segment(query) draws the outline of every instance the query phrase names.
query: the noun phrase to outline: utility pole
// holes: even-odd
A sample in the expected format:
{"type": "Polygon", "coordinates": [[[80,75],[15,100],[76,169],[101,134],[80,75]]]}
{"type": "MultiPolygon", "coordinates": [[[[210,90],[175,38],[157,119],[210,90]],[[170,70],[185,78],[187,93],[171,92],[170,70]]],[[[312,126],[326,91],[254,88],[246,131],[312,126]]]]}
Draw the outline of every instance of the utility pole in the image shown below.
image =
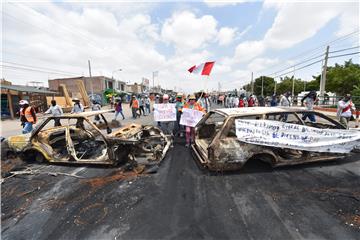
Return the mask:
{"type": "Polygon", "coordinates": [[[295,80],[295,65],[293,69],[293,73],[292,88],[292,102],[294,102],[294,94],[295,80]]]}
{"type": "Polygon", "coordinates": [[[155,92],[154,81],[154,72],[152,72],[152,76],[153,88],[153,92],[155,92]]]}
{"type": "Polygon", "coordinates": [[[93,97],[93,85],[92,81],[91,68],[90,60],[88,60],[89,75],[90,77],[90,85],[92,97],[93,97]]]}
{"type": "Polygon", "coordinates": [[[329,46],[327,46],[325,55],[323,67],[320,82],[320,99],[322,103],[324,101],[324,97],[326,81],[327,64],[329,51],[329,46]]]}
{"type": "Polygon", "coordinates": [[[253,75],[253,71],[251,74],[251,94],[255,93],[254,92],[254,88],[253,75]]]}
{"type": "Polygon", "coordinates": [[[274,94],[276,94],[276,90],[277,84],[276,80],[274,79],[275,84],[274,85],[274,94]]]}
{"type": "Polygon", "coordinates": [[[264,83],[263,76],[261,76],[262,85],[261,90],[261,95],[263,98],[263,93],[264,83]]]}

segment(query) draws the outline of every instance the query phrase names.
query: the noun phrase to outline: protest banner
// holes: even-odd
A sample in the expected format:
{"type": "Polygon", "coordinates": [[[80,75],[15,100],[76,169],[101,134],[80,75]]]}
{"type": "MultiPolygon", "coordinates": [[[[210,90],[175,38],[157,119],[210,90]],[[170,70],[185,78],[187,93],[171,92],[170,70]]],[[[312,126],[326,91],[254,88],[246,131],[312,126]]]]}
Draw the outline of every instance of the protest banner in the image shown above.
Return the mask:
{"type": "Polygon", "coordinates": [[[154,120],[158,122],[165,121],[176,121],[176,111],[175,104],[169,103],[163,104],[154,104],[154,120]]]}
{"type": "Polygon", "coordinates": [[[287,148],[299,150],[318,152],[348,153],[356,147],[360,147],[360,131],[355,130],[333,129],[322,129],[301,125],[275,121],[265,120],[246,120],[236,119],[235,123],[236,129],[236,134],[238,139],[243,142],[260,145],[282,148],[287,148]]]}
{"type": "Polygon", "coordinates": [[[200,111],[186,108],[183,108],[183,109],[180,121],[180,125],[190,126],[191,127],[195,127],[197,123],[201,120],[204,113],[200,111]]]}

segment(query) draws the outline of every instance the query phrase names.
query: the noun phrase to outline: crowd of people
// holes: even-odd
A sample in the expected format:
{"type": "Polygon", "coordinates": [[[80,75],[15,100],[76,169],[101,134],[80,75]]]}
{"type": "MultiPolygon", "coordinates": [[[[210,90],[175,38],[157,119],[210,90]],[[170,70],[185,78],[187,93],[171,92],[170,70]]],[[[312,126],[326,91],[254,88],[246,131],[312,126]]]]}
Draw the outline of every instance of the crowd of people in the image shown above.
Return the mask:
{"type": "MultiPolygon", "coordinates": [[[[236,108],[262,106],[274,107],[279,106],[284,107],[288,107],[292,106],[291,92],[287,92],[279,96],[274,94],[271,99],[249,95],[247,98],[244,93],[239,96],[234,94],[222,95],[209,95],[203,92],[189,95],[181,93],[171,96],[167,94],[161,95],[156,95],[154,99],[154,104],[158,104],[175,103],[176,113],[176,121],[171,122],[157,122],[157,125],[163,130],[165,134],[183,136],[185,131],[186,142],[186,146],[190,145],[194,138],[194,128],[180,125],[180,120],[182,112],[184,108],[194,109],[206,113],[210,111],[212,104],[218,104],[226,108],[236,108]]],[[[20,108],[19,112],[23,135],[33,130],[33,126],[37,121],[36,110],[31,106],[27,100],[22,100],[19,102],[20,108]]],[[[348,127],[348,122],[354,119],[353,114],[357,111],[350,94],[347,94],[339,100],[337,104],[337,118],[344,126],[348,127]]],[[[133,119],[139,118],[141,115],[146,116],[152,112],[150,98],[146,95],[132,95],[129,105],[131,109],[133,119]]],[[[315,106],[319,101],[316,91],[311,91],[300,100],[302,104],[308,110],[313,110],[315,106]]],[[[123,120],[125,119],[123,108],[123,102],[121,97],[114,99],[112,106],[115,111],[114,120],[116,120],[120,114],[123,120]]],[[[52,100],[48,110],[44,113],[54,116],[61,116],[63,112],[62,108],[57,104],[55,100],[52,100]]],[[[72,99],[74,103],[71,112],[72,114],[84,112],[85,108],[77,97],[72,99]]],[[[316,122],[315,115],[311,113],[305,113],[302,117],[302,121],[308,119],[312,122],[316,122]]],[[[99,111],[102,107],[99,102],[92,100],[91,111],[99,111]]],[[[54,127],[61,126],[60,120],[55,118],[54,127]]],[[[97,114],[94,119],[95,124],[102,122],[97,114]]]]}

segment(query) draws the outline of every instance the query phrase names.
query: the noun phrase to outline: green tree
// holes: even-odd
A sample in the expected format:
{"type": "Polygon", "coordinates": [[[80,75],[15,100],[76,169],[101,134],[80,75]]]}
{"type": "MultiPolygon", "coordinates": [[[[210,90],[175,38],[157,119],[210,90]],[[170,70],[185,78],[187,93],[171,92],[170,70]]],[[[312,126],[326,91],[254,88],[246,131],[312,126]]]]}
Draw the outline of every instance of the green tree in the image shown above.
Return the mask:
{"type": "Polygon", "coordinates": [[[295,79],[293,78],[295,77],[291,77],[285,76],[287,77],[281,78],[280,83],[277,84],[277,94],[282,94],[288,91],[291,92],[292,92],[293,79],[294,79],[294,93],[296,95],[302,91],[304,90],[304,81],[300,79],[295,79]]]}
{"type": "Polygon", "coordinates": [[[263,82],[263,92],[264,96],[268,96],[273,94],[274,90],[275,83],[274,78],[265,76],[260,76],[254,80],[254,94],[257,96],[261,96],[262,84],[262,80],[263,82]]]}

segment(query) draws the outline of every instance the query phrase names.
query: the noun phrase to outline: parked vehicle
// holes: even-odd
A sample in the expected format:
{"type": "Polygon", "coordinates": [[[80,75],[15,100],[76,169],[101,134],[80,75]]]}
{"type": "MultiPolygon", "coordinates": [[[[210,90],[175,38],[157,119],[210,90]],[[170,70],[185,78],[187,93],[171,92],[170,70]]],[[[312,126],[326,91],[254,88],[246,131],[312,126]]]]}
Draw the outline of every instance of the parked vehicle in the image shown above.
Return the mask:
{"type": "Polygon", "coordinates": [[[144,126],[136,124],[132,124],[124,127],[112,133],[104,114],[114,110],[104,110],[100,111],[85,112],[77,114],[67,114],[57,117],[52,116],[44,120],[32,133],[28,134],[9,137],[6,141],[7,149],[25,159],[34,159],[40,162],[47,161],[53,163],[92,164],[105,164],[114,165],[131,161],[140,162],[144,164],[152,164],[160,162],[164,157],[171,143],[161,130],[153,126],[144,126]],[[102,124],[96,125],[89,119],[98,114],[104,122],[102,124]],[[54,127],[54,119],[59,119],[62,126],[54,127]],[[107,134],[100,129],[107,130],[107,134]]]}
{"type": "Polygon", "coordinates": [[[214,171],[233,170],[239,169],[248,161],[252,159],[258,159],[266,162],[274,167],[278,166],[299,164],[309,162],[325,161],[342,158],[352,151],[359,147],[360,131],[354,130],[346,130],[344,126],[338,122],[316,111],[307,111],[302,108],[253,107],[249,108],[217,109],[210,112],[197,124],[196,131],[195,141],[192,145],[192,149],[195,156],[202,166],[214,171]],[[304,121],[303,117],[308,114],[314,114],[317,122],[304,121]],[[326,141],[331,138],[333,141],[326,141]],[[249,124],[248,128],[245,126],[249,124]]]}

